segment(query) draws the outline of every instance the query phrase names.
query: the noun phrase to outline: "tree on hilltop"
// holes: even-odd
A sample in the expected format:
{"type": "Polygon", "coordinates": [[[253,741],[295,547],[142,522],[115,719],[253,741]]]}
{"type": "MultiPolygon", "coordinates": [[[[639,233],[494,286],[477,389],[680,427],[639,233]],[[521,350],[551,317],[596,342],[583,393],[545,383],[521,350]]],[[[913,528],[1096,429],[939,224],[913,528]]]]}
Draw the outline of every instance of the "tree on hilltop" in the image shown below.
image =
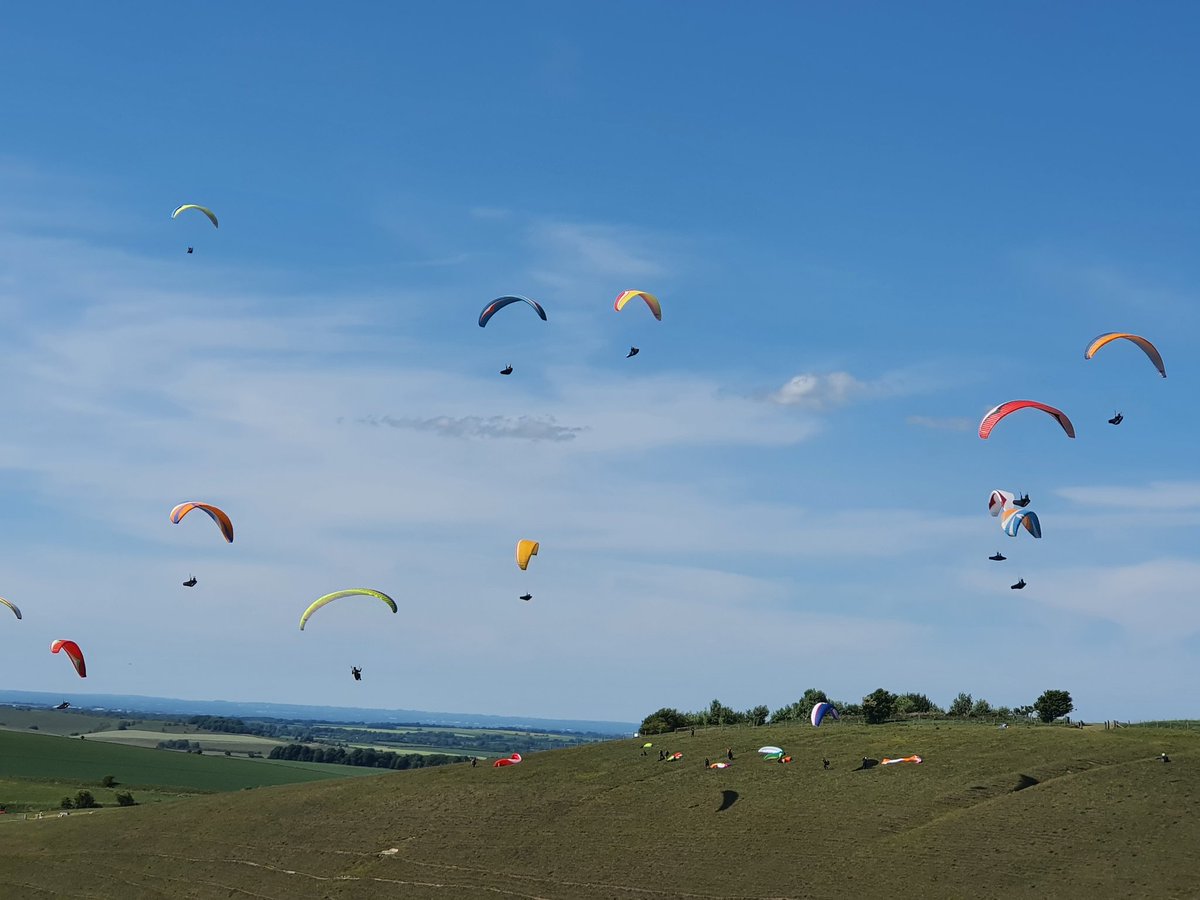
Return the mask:
{"type": "Polygon", "coordinates": [[[1046,690],[1032,706],[1037,713],[1040,720],[1045,723],[1051,722],[1070,713],[1073,709],[1073,702],[1069,692],[1062,690],[1046,690]]]}
{"type": "Polygon", "coordinates": [[[642,722],[639,728],[639,734],[658,734],[670,732],[689,724],[688,716],[675,709],[664,707],[646,717],[642,722]]]}
{"type": "Polygon", "coordinates": [[[862,699],[862,713],[867,724],[881,724],[891,717],[895,709],[897,699],[896,695],[880,687],[862,699]]]}
{"type": "Polygon", "coordinates": [[[949,716],[965,718],[969,716],[973,705],[973,699],[970,693],[960,692],[948,708],[947,712],[949,716]]]}

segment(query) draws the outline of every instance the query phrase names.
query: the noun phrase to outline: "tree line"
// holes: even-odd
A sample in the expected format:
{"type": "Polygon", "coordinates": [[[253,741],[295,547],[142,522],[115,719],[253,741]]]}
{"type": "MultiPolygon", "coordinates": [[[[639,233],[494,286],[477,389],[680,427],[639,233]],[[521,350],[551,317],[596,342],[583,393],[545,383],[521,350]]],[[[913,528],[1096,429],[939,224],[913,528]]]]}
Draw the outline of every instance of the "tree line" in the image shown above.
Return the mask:
{"type": "Polygon", "coordinates": [[[993,706],[983,698],[976,700],[968,693],[962,692],[944,709],[921,693],[896,694],[880,688],[863,697],[859,703],[831,700],[823,690],[810,688],[796,701],[772,712],[766,705],[760,705],[744,711],[737,711],[714,699],[706,710],[686,712],[664,707],[648,715],[641,723],[639,734],[661,734],[689,727],[706,727],[716,725],[752,725],[777,724],[807,720],[814,705],[820,702],[830,703],[842,716],[861,717],[868,725],[916,717],[941,718],[979,718],[1021,720],[1035,718],[1047,723],[1068,715],[1074,708],[1070,693],[1064,690],[1047,690],[1032,704],[1017,707],[993,706]]]}
{"type": "Polygon", "coordinates": [[[298,744],[289,744],[272,748],[267,759],[274,759],[321,763],[328,763],[396,770],[437,766],[466,761],[462,756],[444,754],[400,754],[390,751],[380,751],[370,748],[355,748],[348,751],[343,747],[316,748],[298,744]]]}

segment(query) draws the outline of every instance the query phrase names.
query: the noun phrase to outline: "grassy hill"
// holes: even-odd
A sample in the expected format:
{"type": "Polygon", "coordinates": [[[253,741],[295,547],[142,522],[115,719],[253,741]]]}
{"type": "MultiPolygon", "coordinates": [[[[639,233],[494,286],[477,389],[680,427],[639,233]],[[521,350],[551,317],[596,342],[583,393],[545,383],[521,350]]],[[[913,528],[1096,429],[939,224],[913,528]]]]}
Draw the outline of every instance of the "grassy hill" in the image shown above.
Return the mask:
{"type": "Polygon", "coordinates": [[[277,787],[89,816],[27,822],[5,829],[4,882],[29,896],[84,893],[96,897],[505,897],[583,900],[686,898],[1195,897],[1200,883],[1200,733],[1160,729],[1083,730],[1063,728],[924,725],[743,728],[658,739],[647,757],[631,739],[539,754],[509,768],[454,766],[359,779],[277,787]],[[922,754],[925,763],[855,770],[864,756],[877,757],[922,754]],[[776,743],[795,755],[791,765],[761,762],[753,750],[776,743]],[[702,759],[721,757],[730,745],[737,757],[729,770],[703,770],[702,759]],[[659,747],[685,752],[680,762],[659,762],[659,747]],[[1164,749],[1173,759],[1168,765],[1153,760],[1164,749]]]}

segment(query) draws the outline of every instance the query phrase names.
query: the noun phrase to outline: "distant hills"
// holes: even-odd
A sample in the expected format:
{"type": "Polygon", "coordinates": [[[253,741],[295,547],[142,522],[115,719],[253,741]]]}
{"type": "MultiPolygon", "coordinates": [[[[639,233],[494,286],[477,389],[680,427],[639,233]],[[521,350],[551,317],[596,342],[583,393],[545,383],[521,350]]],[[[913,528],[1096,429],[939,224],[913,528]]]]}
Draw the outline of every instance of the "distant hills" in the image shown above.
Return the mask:
{"type": "Polygon", "coordinates": [[[66,699],[80,709],[99,708],[116,712],[191,715],[212,715],[241,718],[273,718],[310,721],[383,723],[582,732],[610,735],[632,735],[638,728],[637,723],[559,719],[467,713],[450,713],[400,709],[382,709],[291,704],[252,701],[190,700],[135,695],[74,693],[69,696],[44,692],[0,690],[0,704],[15,705],[54,706],[66,699]]]}

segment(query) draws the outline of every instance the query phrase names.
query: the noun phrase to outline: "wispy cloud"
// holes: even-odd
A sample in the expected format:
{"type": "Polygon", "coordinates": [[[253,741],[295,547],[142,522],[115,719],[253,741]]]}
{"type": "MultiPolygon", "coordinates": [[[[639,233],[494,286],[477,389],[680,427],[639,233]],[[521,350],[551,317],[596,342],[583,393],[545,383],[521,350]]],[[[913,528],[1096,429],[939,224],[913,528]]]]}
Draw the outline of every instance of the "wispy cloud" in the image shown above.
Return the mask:
{"type": "Polygon", "coordinates": [[[1174,482],[1152,482],[1143,486],[1085,486],[1060,488],[1054,492],[1064,498],[1080,505],[1150,511],[1159,510],[1189,510],[1200,509],[1200,482],[1190,481],[1174,482]]]}
{"type": "Polygon", "coordinates": [[[1143,640],[1148,639],[1168,643],[1185,639],[1200,632],[1200,607],[1195,600],[1195,586],[1200,579],[1200,564],[1191,560],[1167,558],[1120,566],[1093,566],[1050,572],[1040,576],[1031,597],[1050,606],[1111,621],[1143,640]]]}
{"type": "Polygon", "coordinates": [[[361,417],[357,421],[362,424],[435,433],[447,437],[467,439],[480,438],[505,438],[536,441],[570,441],[586,429],[584,427],[558,425],[553,416],[534,417],[530,416],[511,417],[507,416],[464,416],[460,417],[440,416],[429,418],[398,418],[386,415],[380,416],[361,417]]]}
{"type": "Polygon", "coordinates": [[[768,399],[777,404],[817,411],[824,411],[866,400],[907,395],[931,390],[940,380],[930,373],[914,370],[903,370],[888,373],[875,379],[864,380],[842,370],[824,373],[806,372],[794,376],[781,387],[768,395],[768,399]]]}
{"type": "Polygon", "coordinates": [[[908,415],[905,420],[907,424],[914,426],[937,430],[960,432],[967,432],[972,430],[974,423],[971,419],[964,417],[935,417],[920,415],[908,415]]]}

